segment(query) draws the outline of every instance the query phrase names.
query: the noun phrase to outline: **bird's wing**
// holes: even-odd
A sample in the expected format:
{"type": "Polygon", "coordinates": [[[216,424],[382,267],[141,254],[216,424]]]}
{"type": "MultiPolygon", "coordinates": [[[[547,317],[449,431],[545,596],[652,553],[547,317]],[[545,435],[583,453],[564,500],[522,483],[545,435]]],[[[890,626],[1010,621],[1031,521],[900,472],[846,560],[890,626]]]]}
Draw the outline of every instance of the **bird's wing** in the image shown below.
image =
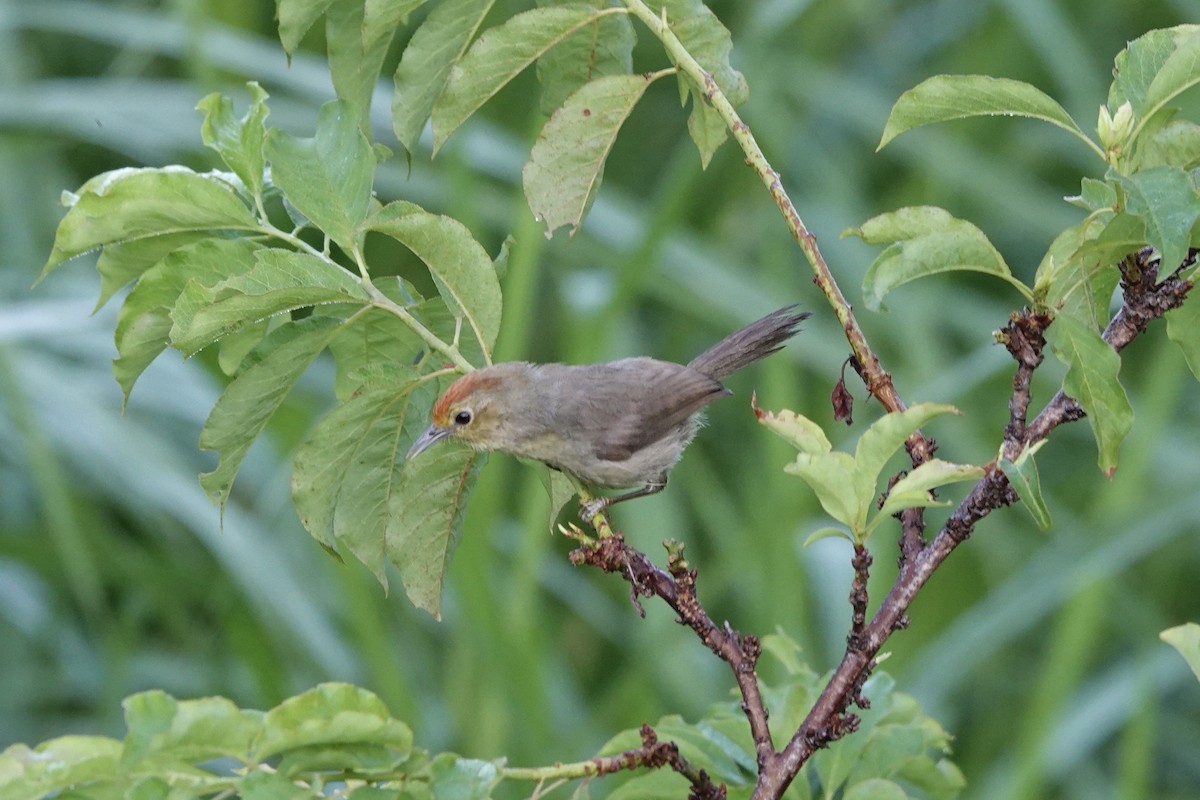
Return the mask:
{"type": "Polygon", "coordinates": [[[596,454],[600,459],[623,462],[639,450],[659,440],[681,425],[705,405],[729,393],[720,382],[695,370],[682,365],[645,358],[621,360],[605,365],[606,371],[595,373],[597,380],[589,388],[590,400],[599,412],[590,418],[606,421],[598,429],[591,432],[596,454]]]}

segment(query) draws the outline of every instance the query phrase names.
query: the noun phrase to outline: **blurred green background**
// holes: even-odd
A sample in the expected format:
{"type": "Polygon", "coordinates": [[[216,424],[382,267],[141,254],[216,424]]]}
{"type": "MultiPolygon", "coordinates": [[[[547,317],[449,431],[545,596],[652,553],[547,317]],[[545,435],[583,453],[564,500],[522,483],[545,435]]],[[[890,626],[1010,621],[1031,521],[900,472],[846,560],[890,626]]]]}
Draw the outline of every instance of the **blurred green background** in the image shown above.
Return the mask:
{"type": "MultiPolygon", "coordinates": [[[[241,471],[223,524],[195,480],[216,462],[195,440],[222,383],[209,361],[167,354],[142,377],[125,411],[109,369],[116,302],[92,314],[99,281],[85,258],[30,290],[52,244],[60,192],[103,170],[131,165],[216,166],[200,145],[197,100],[219,89],[245,108],[244,80],[256,79],[272,94],[270,123],[308,136],[319,104],[333,96],[316,31],[289,65],[273,32],[273,3],[230,0],[124,3],[5,0],[0,10],[0,747],[66,733],[122,733],[120,698],[151,686],[185,697],[218,693],[260,708],[326,679],[352,680],[380,694],[426,746],[525,766],[588,757],[613,733],[672,712],[694,718],[729,694],[730,674],[658,603],[638,619],[623,581],[568,566],[569,542],[545,530],[545,500],[533,470],[494,456],[471,502],[465,537],[451,569],[442,624],[382,591],[362,567],[336,565],[302,530],[289,506],[289,452],[331,402],[331,368],[319,364],[307,375],[241,471]]],[[[377,190],[463,219],[492,252],[513,233],[499,357],[580,362],[644,353],[685,361],[732,328],[780,305],[797,301],[817,313],[784,353],[731,380],[736,396],[719,404],[665,492],[614,512],[630,540],[655,555],[664,536],[686,540],[710,614],[749,632],[786,631],[820,672],[838,660],[848,622],[849,546],[840,541],[800,545],[825,520],[804,485],[781,472],[790,450],[756,425],[747,403],[803,410],[847,446],[879,411],[856,382],[856,426],[831,423],[828,397],[848,349],[775,209],[730,143],[701,172],[673,86],[656,83],[619,137],[596,205],[575,240],[543,238],[520,194],[519,171],[540,121],[531,75],[505,90],[431,162],[426,151],[384,165],[377,190]]],[[[1114,479],[1101,476],[1086,423],[1059,430],[1039,459],[1055,529],[1040,534],[1020,507],[995,513],[945,565],[913,606],[911,628],[892,639],[886,669],[956,736],[955,753],[976,798],[1200,798],[1200,685],[1156,633],[1200,614],[1200,389],[1158,326],[1127,350],[1123,377],[1138,415],[1114,479]]],[[[853,302],[873,251],[839,232],[900,204],[937,204],[981,226],[1027,282],[1051,238],[1081,215],[1061,200],[1102,167],[1084,147],[1053,127],[999,118],[921,129],[874,153],[890,105],[901,92],[936,72],[976,72],[1029,80],[1054,96],[1090,131],[1119,48],[1148,29],[1197,20],[1196,0],[716,1],[753,94],[742,111],[853,302]]],[[[952,402],[966,414],[933,426],[943,458],[982,463],[994,456],[1007,414],[1010,362],[991,336],[1021,299],[1002,283],[957,276],[907,286],[891,297],[891,312],[859,317],[906,400],[952,402]]],[[[876,598],[894,577],[894,529],[874,539],[876,598]]],[[[380,86],[374,115],[379,141],[391,143],[388,86],[380,86]]],[[[1034,383],[1038,407],[1055,391],[1062,370],[1049,362],[1034,383]]],[[[639,68],[663,66],[655,45],[642,35],[639,68]]]]}

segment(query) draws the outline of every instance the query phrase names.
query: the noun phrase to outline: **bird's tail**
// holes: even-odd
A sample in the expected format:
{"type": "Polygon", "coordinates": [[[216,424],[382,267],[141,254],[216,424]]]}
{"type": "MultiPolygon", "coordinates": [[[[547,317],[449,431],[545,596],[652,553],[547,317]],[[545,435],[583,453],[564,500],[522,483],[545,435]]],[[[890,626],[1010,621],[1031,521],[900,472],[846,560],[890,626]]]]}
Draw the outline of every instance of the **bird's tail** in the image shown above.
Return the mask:
{"type": "Polygon", "coordinates": [[[795,304],[780,309],[731,334],[692,360],[688,366],[717,380],[721,379],[746,366],[771,354],[782,348],[784,342],[799,332],[798,325],[811,315],[807,312],[795,312],[795,304]]]}

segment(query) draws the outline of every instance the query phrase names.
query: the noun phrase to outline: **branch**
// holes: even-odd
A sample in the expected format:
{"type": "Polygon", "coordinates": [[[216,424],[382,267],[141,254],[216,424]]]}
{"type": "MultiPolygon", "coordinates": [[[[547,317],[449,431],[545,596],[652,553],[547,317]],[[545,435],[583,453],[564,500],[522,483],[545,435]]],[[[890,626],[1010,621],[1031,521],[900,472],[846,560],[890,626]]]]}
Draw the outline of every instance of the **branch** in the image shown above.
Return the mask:
{"type": "MultiPolygon", "coordinates": [[[[959,544],[967,539],[978,522],[995,510],[1016,503],[1017,497],[1003,472],[992,465],[987,474],[977,482],[926,548],[902,561],[899,575],[875,615],[859,636],[851,636],[842,660],[806,718],[782,752],[761,772],[754,798],[779,798],[814,750],[839,737],[848,706],[859,699],[860,688],[874,666],[874,657],[893,631],[907,626],[906,612],[921,587],[959,544]]],[[[1060,424],[1082,418],[1084,413],[1078,402],[1059,391],[1029,426],[1023,426],[1028,404],[1028,382],[1033,369],[1041,362],[1045,341],[1042,333],[1050,319],[1036,311],[1014,315],[1004,333],[1007,346],[1018,364],[1013,383],[1014,391],[1010,403],[1010,421],[1005,430],[1005,447],[1018,444],[1020,449],[1047,437],[1060,424]]],[[[1124,302],[1104,332],[1103,339],[1119,351],[1146,329],[1148,323],[1181,304],[1193,285],[1179,277],[1179,269],[1161,283],[1156,283],[1157,271],[1145,249],[1122,265],[1124,302]]]]}
{"type": "MultiPolygon", "coordinates": [[[[660,569],[643,553],[625,543],[621,532],[616,532],[596,540],[587,540],[569,555],[573,565],[589,565],[623,576],[630,584],[635,606],[643,613],[637,598],[658,596],[678,613],[678,621],[689,626],[709,649],[730,666],[743,699],[742,708],[747,716],[760,770],[775,753],[768,723],[768,713],[763,701],[755,669],[761,651],[757,637],[739,633],[726,622],[719,628],[708,615],[696,595],[695,584],[697,573],[685,559],[683,544],[669,541],[664,543],[668,551],[668,570],[660,569]]],[[[576,529],[568,534],[578,539],[582,532],[576,529]]]]}
{"type": "Polygon", "coordinates": [[[705,771],[696,769],[681,756],[677,745],[670,741],[659,741],[656,733],[651,726],[643,724],[640,731],[643,746],[611,756],[593,758],[585,761],[537,768],[505,768],[503,772],[505,779],[536,781],[540,784],[547,782],[602,776],[622,771],[642,768],[657,769],[667,766],[687,779],[693,785],[688,800],[726,800],[726,790],[724,785],[714,785],[705,771]]]}

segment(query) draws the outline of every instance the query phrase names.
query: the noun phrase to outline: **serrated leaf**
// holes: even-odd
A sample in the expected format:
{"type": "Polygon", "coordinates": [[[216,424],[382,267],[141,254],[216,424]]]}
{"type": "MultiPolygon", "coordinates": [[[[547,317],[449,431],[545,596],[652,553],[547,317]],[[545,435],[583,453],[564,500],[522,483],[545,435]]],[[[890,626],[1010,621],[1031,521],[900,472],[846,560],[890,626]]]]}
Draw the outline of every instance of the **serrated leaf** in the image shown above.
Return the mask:
{"type": "Polygon", "coordinates": [[[271,165],[273,182],[285,195],[289,202],[344,250],[354,251],[356,230],[368,213],[375,165],[374,151],[359,127],[359,116],[355,107],[340,99],[325,104],[319,109],[315,136],[311,138],[296,138],[277,130],[268,131],[264,152],[271,165]]]}
{"type": "Polygon", "coordinates": [[[212,409],[200,434],[200,448],[218,453],[219,462],[215,470],[201,475],[200,482],[205,491],[224,508],[236,474],[249,449],[309,364],[323,351],[340,326],[339,320],[322,317],[312,317],[276,328],[255,351],[256,361],[244,370],[231,382],[212,409]]]}
{"type": "Polygon", "coordinates": [[[539,479],[547,493],[549,503],[548,526],[552,533],[556,528],[557,520],[563,508],[577,493],[577,489],[572,479],[560,471],[552,469],[539,462],[535,462],[535,466],[539,479]]]}
{"type": "Polygon", "coordinates": [[[263,191],[265,162],[263,151],[265,135],[265,121],[269,113],[266,103],[268,95],[255,81],[247,84],[251,97],[251,104],[245,115],[239,119],[234,116],[232,99],[219,93],[210,94],[200,101],[196,108],[205,114],[201,129],[201,136],[204,144],[218,153],[223,161],[240,178],[253,197],[260,197],[263,191]]]}
{"type": "Polygon", "coordinates": [[[404,51],[394,77],[396,87],[392,105],[392,123],[398,140],[409,153],[414,152],[422,131],[454,65],[462,58],[470,42],[495,0],[442,0],[413,35],[404,51]]]}
{"type": "Polygon", "coordinates": [[[115,778],[122,746],[121,742],[107,737],[70,735],[48,740],[31,749],[23,744],[13,744],[0,753],[0,787],[6,800],[37,800],[53,796],[70,787],[115,778]]]}
{"type": "Polygon", "coordinates": [[[978,116],[1018,116],[1042,120],[1064,129],[1090,144],[1089,140],[1062,106],[1039,89],[1022,81],[979,75],[939,75],[928,79],[902,94],[891,110],[877,150],[881,149],[901,133],[929,124],[978,116]]]}
{"type": "Polygon", "coordinates": [[[866,780],[848,785],[843,796],[843,800],[905,800],[909,797],[901,786],[893,781],[882,778],[871,778],[866,780]]]}
{"type": "Polygon", "coordinates": [[[195,279],[188,281],[171,311],[172,326],[170,337],[172,345],[189,356],[229,333],[238,332],[248,325],[274,315],[309,306],[338,303],[368,304],[371,298],[360,282],[344,269],[311,255],[278,249],[263,249],[255,252],[255,265],[248,270],[207,287],[195,279]]]}
{"type": "MultiPolygon", "coordinates": [[[[627,74],[632,73],[632,51],[637,39],[634,28],[628,14],[610,14],[596,17],[589,25],[571,35],[541,56],[537,62],[537,79],[542,88],[540,107],[543,114],[549,117],[574,92],[591,80],[604,75],[627,74]]],[[[610,6],[603,0],[587,0],[586,5],[598,11],[610,6]]],[[[548,6],[547,0],[539,0],[539,5],[548,6]]]]}
{"type": "Polygon", "coordinates": [[[801,451],[795,461],[785,466],[783,471],[801,477],[813,490],[826,513],[855,532],[863,530],[870,497],[864,502],[855,490],[853,459],[847,454],[836,451],[815,456],[801,451]]]}
{"type": "Polygon", "coordinates": [[[887,498],[877,514],[878,518],[885,518],[906,508],[932,505],[936,503],[929,495],[930,490],[953,483],[979,480],[984,474],[984,469],[974,465],[958,464],[937,459],[931,459],[912,470],[892,486],[887,498]]]}
{"type": "Polygon", "coordinates": [[[1120,275],[1116,263],[1131,251],[1145,245],[1144,224],[1137,218],[1124,213],[1113,215],[1107,220],[1094,216],[1064,231],[1053,242],[1042,260],[1035,277],[1035,295],[1041,298],[1047,307],[1079,319],[1092,319],[1098,323],[1101,318],[1107,318],[1108,307],[1120,275]]]}
{"type": "Polygon", "coordinates": [[[1064,198],[1069,202],[1089,212],[1105,209],[1115,209],[1118,200],[1116,192],[1112,185],[1104,181],[1083,177],[1081,183],[1081,195],[1064,198]]]}
{"type": "Polygon", "coordinates": [[[1127,176],[1115,176],[1126,193],[1127,210],[1144,221],[1148,240],[1160,253],[1164,274],[1174,269],[1182,262],[1188,251],[1191,230],[1200,214],[1200,194],[1191,175],[1178,167],[1152,167],[1127,176]]]}
{"type": "Polygon", "coordinates": [[[1124,389],[1119,381],[1120,357],[1095,329],[1071,317],[1059,314],[1048,331],[1054,355],[1068,367],[1063,386],[1064,392],[1079,402],[1086,412],[1097,441],[1099,467],[1109,477],[1115,471],[1119,446],[1132,426],[1133,411],[1124,389]]]}
{"type": "Polygon", "coordinates": [[[363,130],[369,133],[369,111],[372,97],[382,66],[395,32],[405,17],[414,9],[422,5],[425,0],[395,0],[366,3],[362,0],[336,0],[329,6],[326,17],[326,43],[332,79],[338,98],[348,102],[359,111],[359,121],[363,130]]]}
{"type": "Polygon", "coordinates": [[[249,760],[251,743],[260,731],[262,712],[239,709],[232,701],[222,697],[211,697],[189,700],[177,700],[159,689],[131,695],[122,703],[128,732],[122,756],[122,764],[125,769],[150,772],[168,765],[173,766],[179,763],[193,764],[230,756],[245,764],[249,760]]]}
{"type": "MultiPolygon", "coordinates": [[[[707,5],[700,0],[656,0],[649,5],[657,12],[662,9],[669,27],[686,49],[715,81],[732,105],[737,106],[745,102],[749,95],[748,85],[743,75],[732,67],[730,60],[732,49],[732,40],[729,32],[707,5]]],[[[702,98],[696,97],[695,102],[702,102],[702,98]]]]}
{"type": "Polygon", "coordinates": [[[270,330],[273,320],[268,319],[244,325],[238,332],[229,334],[221,338],[218,343],[218,365],[224,375],[234,376],[245,359],[260,343],[270,330]]]}
{"type": "Polygon", "coordinates": [[[329,347],[336,364],[335,392],[339,401],[346,401],[382,366],[393,368],[412,365],[425,346],[422,340],[393,314],[382,309],[374,308],[356,316],[336,334],[329,347]]]}
{"type": "Polygon", "coordinates": [[[1177,120],[1169,123],[1149,136],[1144,135],[1139,142],[1138,155],[1138,164],[1142,169],[1160,166],[1177,166],[1189,171],[1200,165],[1200,125],[1184,120],[1177,120]]]}
{"type": "Polygon", "coordinates": [[[858,235],[871,244],[889,244],[869,267],[863,279],[864,303],[872,310],[881,309],[884,297],[895,288],[916,279],[957,270],[980,272],[1000,278],[1019,289],[1027,299],[1032,300],[1033,292],[1013,276],[1003,258],[983,232],[971,223],[953,217],[942,209],[933,207],[910,207],[874,217],[858,229],[846,232],[858,235]]]}
{"type": "Polygon", "coordinates": [[[462,312],[489,362],[500,327],[502,307],[501,289],[492,260],[466,227],[453,218],[429,213],[410,203],[394,202],[385,207],[367,221],[365,229],[385,234],[401,242],[424,262],[436,280],[439,291],[451,310],[462,312]]]}
{"type": "Polygon", "coordinates": [[[529,65],[577,31],[596,22],[598,18],[612,12],[584,5],[566,5],[533,9],[517,14],[480,35],[461,59],[451,70],[443,90],[432,109],[435,154],[454,130],[529,65]]]}
{"type": "Polygon", "coordinates": [[[308,30],[325,12],[335,0],[276,0],[276,14],[281,42],[286,53],[291,56],[308,30]]]}
{"type": "Polygon", "coordinates": [[[165,235],[106,245],[100,252],[96,267],[101,279],[101,287],[95,310],[99,310],[119,290],[131,282],[136,280],[169,254],[187,245],[210,238],[210,233],[201,231],[190,231],[177,234],[165,235]]]}
{"type": "Polygon", "coordinates": [[[1001,459],[999,465],[1023,504],[1033,518],[1039,529],[1043,531],[1048,530],[1053,523],[1040,486],[1040,478],[1035,460],[1032,454],[1024,455],[1024,458],[1019,458],[1017,462],[1001,459]]]}
{"type": "Polygon", "coordinates": [[[249,240],[207,239],[172,252],[144,274],[127,297],[118,315],[115,332],[118,356],[113,363],[114,376],[120,385],[127,400],[137,379],[149,364],[168,346],[172,324],[170,313],[188,282],[212,286],[231,276],[249,270],[254,264],[254,253],[259,247],[249,240]]]}
{"type": "Polygon", "coordinates": [[[759,422],[769,430],[787,441],[800,451],[815,456],[832,451],[832,446],[821,427],[814,421],[788,409],[777,412],[763,411],[755,407],[756,416],[759,422]]]}
{"type": "Polygon", "coordinates": [[[856,447],[854,459],[854,490],[860,502],[869,505],[874,497],[881,474],[888,461],[904,444],[906,440],[928,421],[940,415],[961,413],[951,405],[928,403],[918,403],[902,412],[889,413],[877,420],[862,434],[856,447]]]}
{"type": "Polygon", "coordinates": [[[702,169],[706,169],[716,151],[728,137],[728,129],[720,115],[697,95],[693,94],[693,106],[687,122],[689,135],[699,151],[702,169]]]}
{"type": "Polygon", "coordinates": [[[828,538],[843,538],[854,544],[856,541],[855,537],[849,532],[842,528],[826,526],[818,529],[809,534],[805,539],[801,546],[806,548],[818,541],[828,538]]]}
{"type": "Polygon", "coordinates": [[[599,187],[605,161],[620,128],[644,93],[651,80],[642,75],[616,75],[597,78],[577,91],[555,112],[539,134],[521,175],[525,194],[536,219],[546,224],[548,235],[563,225],[570,225],[573,233],[579,226],[599,187]]]}
{"type": "Polygon", "coordinates": [[[1200,626],[1195,623],[1187,623],[1160,632],[1160,639],[1177,649],[1184,658],[1196,677],[1200,681],[1200,626]]]}
{"type": "Polygon", "coordinates": [[[412,748],[412,730],[403,722],[393,718],[382,700],[367,690],[343,683],[325,683],[288,699],[266,712],[262,719],[262,730],[253,747],[255,760],[260,761],[291,750],[322,745],[373,744],[388,747],[403,755],[412,748]]]}
{"type": "Polygon", "coordinates": [[[404,462],[396,489],[388,499],[388,517],[385,536],[387,558],[399,571],[406,595],[412,603],[440,620],[441,594],[449,562],[461,537],[467,501],[486,458],[460,446],[442,445],[416,459],[404,462]]]}
{"type": "Polygon", "coordinates": [[[386,586],[384,537],[388,499],[398,477],[398,463],[405,451],[401,447],[414,439],[434,398],[429,388],[413,393],[419,382],[413,370],[397,370],[375,383],[362,387],[359,393],[326,415],[296,450],[292,480],[292,499],[301,522],[313,537],[335,552],[340,546],[348,549],[386,586]]]}
{"type": "Polygon", "coordinates": [[[1144,102],[1139,117],[1150,117],[1181,93],[1200,82],[1200,26],[1182,27],[1175,29],[1179,34],[1172,36],[1174,47],[1155,74],[1146,90],[1144,102]]]}
{"type": "Polygon", "coordinates": [[[1179,347],[1191,372],[1196,378],[1200,380],[1200,295],[1188,298],[1182,305],[1165,313],[1167,337],[1179,347]]]}
{"type": "Polygon", "coordinates": [[[258,226],[253,214],[229,184],[212,174],[202,175],[182,167],[167,167],[158,169],[123,169],[105,173],[90,180],[70,199],[70,207],[57,229],[54,247],[38,281],[60,264],[76,256],[111,244],[194,231],[256,230],[258,226]]]}
{"type": "Polygon", "coordinates": [[[431,778],[430,786],[437,800],[475,800],[479,798],[490,798],[492,790],[498,785],[502,778],[499,764],[495,762],[464,758],[451,753],[443,753],[434,758],[430,764],[429,771],[431,778]]]}

